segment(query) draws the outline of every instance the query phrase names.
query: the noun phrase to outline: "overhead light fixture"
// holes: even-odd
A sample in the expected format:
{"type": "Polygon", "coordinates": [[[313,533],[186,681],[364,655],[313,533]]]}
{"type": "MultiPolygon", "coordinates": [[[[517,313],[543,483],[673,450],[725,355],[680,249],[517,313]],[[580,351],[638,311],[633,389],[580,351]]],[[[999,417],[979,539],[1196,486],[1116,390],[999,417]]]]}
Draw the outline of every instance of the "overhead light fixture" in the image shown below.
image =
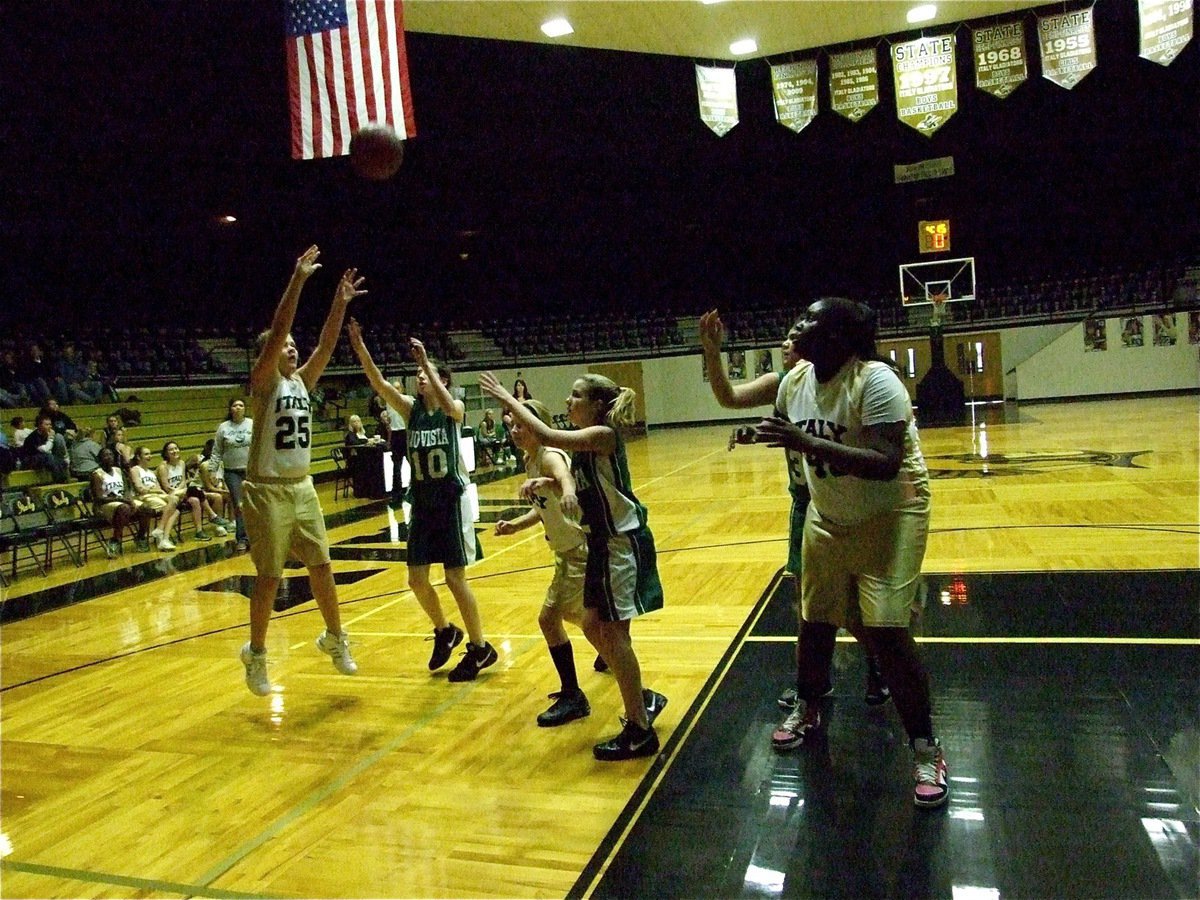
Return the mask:
{"type": "Polygon", "coordinates": [[[906,16],[908,23],[913,24],[928,21],[934,18],[937,13],[937,8],[936,4],[929,3],[912,7],[908,12],[906,16]]]}
{"type": "Polygon", "coordinates": [[[725,0],[699,0],[704,5],[716,5],[714,4],[725,2],[725,0]]]}
{"type": "Polygon", "coordinates": [[[744,55],[756,52],[758,48],[756,41],[752,38],[746,38],[731,43],[729,47],[730,52],[735,55],[744,55]]]}
{"type": "Polygon", "coordinates": [[[237,218],[235,216],[227,214],[218,217],[218,221],[222,224],[233,224],[237,222],[237,218]]]}
{"type": "Polygon", "coordinates": [[[573,28],[567,19],[560,17],[544,22],[541,26],[542,32],[548,37],[554,38],[568,35],[573,33],[573,28]]]}

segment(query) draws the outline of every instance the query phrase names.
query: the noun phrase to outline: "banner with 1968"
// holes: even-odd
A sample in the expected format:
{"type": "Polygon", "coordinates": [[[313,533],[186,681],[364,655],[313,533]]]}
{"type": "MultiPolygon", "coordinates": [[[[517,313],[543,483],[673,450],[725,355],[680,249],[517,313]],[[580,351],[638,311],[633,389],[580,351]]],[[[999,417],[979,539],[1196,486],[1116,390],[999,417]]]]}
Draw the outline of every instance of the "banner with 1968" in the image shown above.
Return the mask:
{"type": "Polygon", "coordinates": [[[1023,22],[1018,20],[971,30],[976,87],[999,98],[1005,98],[1016,88],[1027,80],[1027,71],[1023,22]]]}
{"type": "Polygon", "coordinates": [[[695,65],[700,116],[703,122],[716,134],[722,137],[737,125],[739,121],[736,84],[734,69],[727,67],[708,67],[695,65]]]}

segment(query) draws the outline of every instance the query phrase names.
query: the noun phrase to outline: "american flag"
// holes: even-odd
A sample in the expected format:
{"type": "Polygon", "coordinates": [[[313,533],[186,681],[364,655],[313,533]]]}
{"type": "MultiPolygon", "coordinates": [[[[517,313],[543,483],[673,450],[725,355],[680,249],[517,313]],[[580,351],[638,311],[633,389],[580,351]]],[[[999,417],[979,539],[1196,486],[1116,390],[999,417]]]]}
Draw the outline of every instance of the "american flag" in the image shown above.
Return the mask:
{"type": "Polygon", "coordinates": [[[286,0],[286,18],[292,157],[300,160],[349,154],[350,138],[359,127],[368,123],[387,123],[404,139],[415,134],[400,0],[286,0]]]}

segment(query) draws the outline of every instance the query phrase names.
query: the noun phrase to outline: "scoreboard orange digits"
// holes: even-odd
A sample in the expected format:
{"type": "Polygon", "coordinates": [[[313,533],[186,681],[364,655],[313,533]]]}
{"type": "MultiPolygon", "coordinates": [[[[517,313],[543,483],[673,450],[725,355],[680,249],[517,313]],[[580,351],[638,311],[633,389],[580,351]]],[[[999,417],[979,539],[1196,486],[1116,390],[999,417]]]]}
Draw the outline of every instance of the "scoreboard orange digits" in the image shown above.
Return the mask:
{"type": "Polygon", "coordinates": [[[919,252],[923,254],[947,252],[951,249],[950,234],[950,220],[933,220],[931,221],[920,221],[918,237],[919,245],[919,252]]]}

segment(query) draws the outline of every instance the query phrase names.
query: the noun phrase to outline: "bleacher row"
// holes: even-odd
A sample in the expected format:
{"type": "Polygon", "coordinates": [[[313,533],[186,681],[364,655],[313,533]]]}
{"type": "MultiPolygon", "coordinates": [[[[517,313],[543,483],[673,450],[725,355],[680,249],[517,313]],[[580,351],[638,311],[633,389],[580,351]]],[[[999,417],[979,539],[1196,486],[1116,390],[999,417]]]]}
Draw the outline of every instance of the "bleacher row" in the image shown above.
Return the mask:
{"type": "MultiPolygon", "coordinates": [[[[229,400],[242,394],[237,388],[211,386],[138,391],[139,399],[64,407],[65,411],[80,429],[87,427],[102,429],[107,416],[119,409],[140,413],[140,424],[126,424],[126,441],[135,449],[145,445],[153,452],[155,466],[161,461],[160,452],[167,441],[177,442],[185,459],[201,451],[206,441],[213,437],[217,424],[226,417],[229,400]]],[[[72,501],[86,496],[89,485],[83,480],[54,485],[47,470],[20,469],[0,477],[0,494],[5,508],[11,512],[14,504],[26,498],[43,513],[50,513],[47,497],[63,490],[72,501]]],[[[313,422],[312,443],[312,471],[314,478],[331,477],[337,472],[330,450],[342,444],[343,434],[336,421],[318,418],[313,422]]],[[[22,545],[10,516],[0,532],[0,548],[10,559],[0,561],[15,571],[18,551],[22,545]]],[[[44,542],[45,564],[51,564],[56,547],[68,555],[72,555],[56,534],[40,533],[44,542]]],[[[83,522],[91,515],[85,503],[67,510],[61,499],[54,506],[53,513],[64,509],[83,522]]],[[[5,411],[11,415],[21,415],[32,425],[38,409],[5,411]]],[[[180,515],[183,532],[192,527],[191,515],[180,515]]],[[[39,513],[25,506],[26,523],[36,520],[39,513]]],[[[85,559],[87,543],[84,539],[75,552],[85,559]]]]}

